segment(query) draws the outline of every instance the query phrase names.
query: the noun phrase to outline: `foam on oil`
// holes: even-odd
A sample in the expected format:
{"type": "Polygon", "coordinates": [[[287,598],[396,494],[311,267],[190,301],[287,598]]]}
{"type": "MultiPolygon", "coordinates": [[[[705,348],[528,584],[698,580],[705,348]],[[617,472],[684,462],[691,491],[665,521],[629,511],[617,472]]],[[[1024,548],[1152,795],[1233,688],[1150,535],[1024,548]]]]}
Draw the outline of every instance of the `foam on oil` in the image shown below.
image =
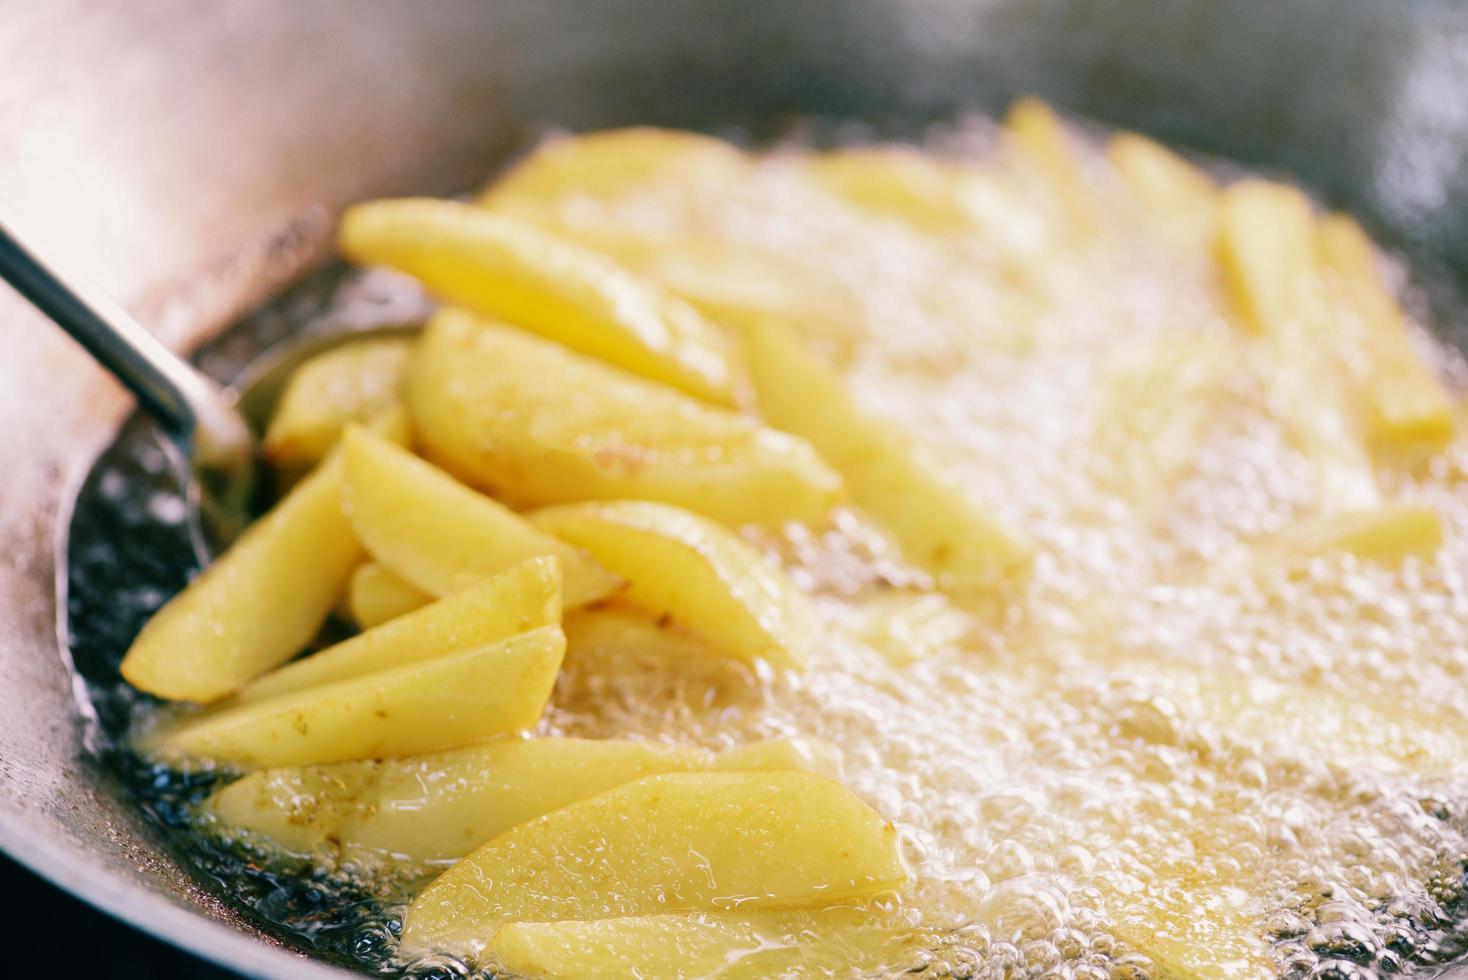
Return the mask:
{"type": "MultiPolygon", "coordinates": [[[[872,410],[914,433],[960,484],[1039,546],[1032,577],[1002,608],[961,611],[971,622],[924,644],[925,618],[905,634],[922,655],[894,658],[871,630],[872,607],[928,587],[872,529],[848,513],[828,527],[752,537],[817,593],[832,628],[827,649],[804,674],[757,683],[721,669],[571,658],[544,733],[684,740],[719,746],[796,732],[823,735],[842,749],[847,783],[900,827],[916,880],[900,914],[939,937],[918,964],[924,975],[1290,975],[1390,972],[1440,959],[1460,901],[1468,842],[1468,447],[1461,442],[1421,473],[1379,472],[1386,497],[1436,506],[1447,529],[1437,558],[1386,569],[1338,555],[1283,569],[1252,562],[1252,544],[1310,512],[1318,500],[1311,468],[1268,405],[1270,359],[1241,337],[1207,251],[1170,237],[1135,207],[1097,158],[1088,165],[1101,231],[1084,241],[1065,233],[1041,183],[999,161],[990,172],[1038,227],[999,229],[941,245],[902,222],[845,207],[801,179],[796,162],[774,156],[740,185],[657,187],[607,206],[577,201],[576,220],[632,222],[650,237],[697,232],[776,259],[823,295],[842,295],[858,313],[812,334],[872,410]]],[[[1443,374],[1459,372],[1448,353],[1423,345],[1443,374]]]]}

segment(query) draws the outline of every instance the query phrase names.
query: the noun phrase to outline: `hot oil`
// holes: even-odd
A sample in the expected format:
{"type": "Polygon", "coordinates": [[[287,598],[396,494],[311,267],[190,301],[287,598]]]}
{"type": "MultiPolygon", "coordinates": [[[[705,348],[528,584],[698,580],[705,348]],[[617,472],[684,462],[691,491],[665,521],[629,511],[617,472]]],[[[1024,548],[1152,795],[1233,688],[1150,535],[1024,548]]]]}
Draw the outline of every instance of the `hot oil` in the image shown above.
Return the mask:
{"type": "MultiPolygon", "coordinates": [[[[1098,226],[1089,236],[1068,231],[1043,184],[1022,169],[985,163],[1013,220],[943,244],[898,219],[852,210],[807,183],[793,158],[778,154],[735,183],[670,182],[614,203],[569,200],[567,222],[632,226],[651,244],[696,230],[721,268],[774,269],[827,312],[802,321],[807,338],[842,368],[867,407],[913,433],[957,482],[1038,546],[1029,580],[992,596],[945,597],[860,515],[844,510],[828,525],[747,534],[814,594],[830,627],[826,646],[802,674],[761,677],[728,663],[572,653],[539,733],[666,740],[724,747],[771,736],[816,735],[839,747],[845,782],[898,825],[915,882],[887,911],[915,940],[882,952],[832,945],[818,962],[835,974],[946,976],[1350,976],[1424,969],[1462,954],[1468,805],[1468,440],[1416,472],[1379,471],[1386,497],[1431,503],[1444,518],[1447,539],[1436,559],[1387,569],[1339,555],[1283,567],[1256,562],[1254,546],[1309,512],[1318,500],[1311,469],[1268,404],[1270,360],[1240,335],[1207,253],[1148,224],[1095,154],[1087,160],[1098,226]]],[[[464,966],[436,956],[407,965],[393,958],[404,884],[348,863],[328,870],[285,864],[245,842],[221,843],[193,823],[191,807],[208,787],[129,763],[124,779],[201,873],[307,948],[384,973],[465,976],[464,966]]],[[[86,604],[88,566],[73,534],[71,624],[144,614],[86,604]]],[[[977,121],[935,135],[939,150],[996,159],[992,128],[977,121]]],[[[78,660],[106,714],[132,711],[111,674],[78,660]]],[[[361,301],[351,279],[294,321],[361,301]]],[[[117,547],[119,528],[103,524],[115,564],[149,552],[117,547]]],[[[1462,374],[1447,351],[1426,345],[1446,375],[1462,374]]],[[[179,586],[160,572],[153,599],[179,586]]]]}
{"type": "MultiPolygon", "coordinates": [[[[1464,442],[1418,473],[1378,472],[1388,498],[1433,504],[1448,534],[1437,559],[1384,568],[1340,554],[1282,568],[1257,561],[1255,547],[1319,504],[1311,467],[1269,405],[1271,359],[1238,328],[1208,251],[1150,224],[1096,157],[1089,173],[1100,228],[1089,238],[1059,228],[1042,185],[1002,166],[992,172],[1023,210],[1046,219],[1028,250],[995,234],[941,247],[900,220],[855,212],[808,188],[793,162],[775,157],[739,188],[649,189],[597,214],[580,201],[579,220],[635,223],[651,239],[689,229],[780,259],[829,293],[847,296],[859,314],[807,332],[842,367],[866,406],[917,435],[956,480],[1039,545],[1032,579],[1004,602],[970,605],[975,628],[950,630],[921,657],[898,663],[870,642],[865,610],[888,593],[929,587],[853,513],[824,528],[752,536],[821,596],[832,641],[807,672],[770,681],[691,675],[687,666],[571,658],[545,733],[692,740],[716,747],[795,733],[819,734],[841,747],[848,784],[899,825],[916,880],[899,916],[943,938],[907,965],[926,975],[1230,975],[1394,972],[1454,955],[1468,848],[1468,490],[1463,481],[1464,442]]],[[[1428,345],[1442,374],[1460,374],[1455,358],[1428,345]]]]}

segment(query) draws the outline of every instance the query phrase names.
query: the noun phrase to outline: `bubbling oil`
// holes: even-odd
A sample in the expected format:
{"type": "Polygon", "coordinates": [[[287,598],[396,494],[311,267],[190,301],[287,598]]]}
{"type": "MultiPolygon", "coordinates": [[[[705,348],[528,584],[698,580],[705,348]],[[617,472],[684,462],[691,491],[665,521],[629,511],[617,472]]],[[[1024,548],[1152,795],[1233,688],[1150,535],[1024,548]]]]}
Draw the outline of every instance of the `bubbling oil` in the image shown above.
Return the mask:
{"type": "MultiPolygon", "coordinates": [[[[842,206],[801,179],[796,159],[774,155],[737,187],[650,188],[611,204],[578,201],[568,220],[622,222],[671,239],[688,230],[774,256],[859,312],[812,339],[841,364],[864,405],[912,433],[960,484],[1038,546],[1032,578],[995,609],[970,609],[971,629],[950,629],[914,659],[892,658],[868,639],[863,612],[890,593],[931,589],[858,515],[844,513],[829,527],[749,535],[817,595],[830,628],[827,648],[803,674],[756,681],[724,668],[571,657],[542,733],[695,742],[717,747],[799,732],[823,736],[842,749],[847,783],[899,826],[916,882],[901,903],[906,920],[938,937],[920,963],[891,964],[927,976],[1369,975],[1439,961],[1457,951],[1448,926],[1459,916],[1468,834],[1468,494],[1463,440],[1421,472],[1379,471],[1388,498],[1435,506],[1447,535],[1437,558],[1385,568],[1339,554],[1280,569],[1252,561],[1255,545],[1321,504],[1310,468],[1269,400],[1270,359],[1241,338],[1207,250],[1180,245],[1140,214],[1094,150],[1084,150],[1100,231],[1085,241],[1060,235],[1043,185],[1001,161],[992,173],[1041,226],[1028,249],[995,234],[940,246],[905,223],[842,206]]],[[[944,131],[945,147],[993,152],[984,122],[944,131]]],[[[1463,367],[1422,332],[1422,350],[1442,375],[1459,380],[1463,367]]]]}

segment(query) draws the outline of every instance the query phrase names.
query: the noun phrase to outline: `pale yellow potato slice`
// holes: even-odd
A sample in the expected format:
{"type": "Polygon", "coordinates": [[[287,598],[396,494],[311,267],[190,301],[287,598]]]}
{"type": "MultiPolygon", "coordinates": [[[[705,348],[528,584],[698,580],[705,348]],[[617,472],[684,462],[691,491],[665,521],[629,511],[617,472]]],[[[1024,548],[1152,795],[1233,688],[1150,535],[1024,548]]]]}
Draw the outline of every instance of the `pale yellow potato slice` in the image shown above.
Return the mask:
{"type": "Polygon", "coordinates": [[[672,660],[699,658],[717,655],[709,641],[690,632],[671,618],[617,601],[568,611],[563,618],[563,628],[567,636],[568,656],[651,656],[672,660]]]}
{"type": "Polygon", "coordinates": [[[1225,980],[1236,977],[1273,975],[1274,963],[1264,936],[1265,924],[1257,909],[1252,906],[1247,889],[1225,882],[1202,880],[1159,894],[1107,895],[1108,929],[1114,936],[1151,958],[1161,980],[1225,980]]]}
{"type": "Polygon", "coordinates": [[[132,644],[121,665],[122,676],[136,688],[162,698],[208,702],[222,697],[299,652],[316,634],[362,557],[362,550],[340,507],[341,465],[332,458],[296,486],[282,502],[244,532],[230,548],[149,620],[132,644]]]}
{"type": "Polygon", "coordinates": [[[913,966],[913,955],[921,948],[913,931],[894,927],[888,918],[856,909],[673,914],[578,921],[510,923],[493,935],[493,959],[516,975],[547,980],[578,980],[585,977],[625,980],[648,978],[706,978],[710,980],[760,980],[775,976],[858,976],[913,966]]]}
{"type": "Polygon", "coordinates": [[[906,591],[892,591],[851,599],[852,621],[856,638],[878,652],[893,666],[903,667],[947,649],[951,649],[973,635],[978,625],[973,617],[957,607],[942,593],[906,591]]]}
{"type": "Polygon", "coordinates": [[[1210,331],[1179,331],[1137,348],[1124,348],[1110,369],[1092,443],[1110,469],[1101,475],[1101,482],[1144,512],[1172,487],[1195,458],[1210,422],[1215,418],[1224,397],[1230,372],[1240,362],[1238,345],[1210,331]]]}
{"type": "Polygon", "coordinates": [[[445,753],[402,759],[361,761],[303,768],[273,769],[251,774],[212,794],[205,808],[225,824],[266,836],[289,851],[307,855],[363,849],[382,851],[410,861],[428,862],[458,859],[504,831],[554,810],[642,777],[662,772],[709,769],[714,753],[694,747],[570,738],[504,739],[445,753]]]}
{"type": "Polygon", "coordinates": [[[403,933],[404,949],[434,949],[476,957],[506,922],[604,918],[684,911],[834,906],[900,888],[909,877],[898,851],[896,829],[840,783],[804,772],[668,773],[647,777],[552,812],[500,835],[457,864],[421,893],[407,912],[403,933]]]}
{"type": "Polygon", "coordinates": [[[1106,149],[1108,159],[1134,197],[1153,215],[1190,236],[1205,238],[1213,233],[1217,223],[1219,204],[1219,188],[1210,175],[1157,142],[1136,133],[1125,132],[1112,137],[1106,149]]]}
{"type": "Polygon", "coordinates": [[[1312,517],[1289,529],[1261,547],[1260,558],[1265,561],[1285,561],[1305,559],[1346,551],[1363,560],[1392,566],[1411,556],[1430,561],[1441,545],[1444,533],[1437,512],[1429,506],[1406,504],[1386,504],[1370,510],[1336,512],[1312,517]]]}
{"type": "Polygon", "coordinates": [[[543,556],[524,561],[449,596],[266,674],[239,690],[239,702],[250,702],[359,677],[487,645],[536,628],[560,623],[562,583],[557,557],[543,556]]]}
{"type": "Polygon", "coordinates": [[[1055,199],[1056,206],[1071,236],[1085,239],[1097,230],[1097,215],[1080,164],[1061,120],[1047,104],[1033,97],[1024,97],[1013,103],[1003,119],[1004,144],[1020,165],[1033,168],[1042,178],[1055,199]]]}
{"type": "Polygon", "coordinates": [[[446,596],[529,558],[550,555],[560,560],[565,606],[572,607],[604,598],[620,586],[618,579],[586,554],[538,530],[499,503],[463,485],[430,464],[362,429],[351,427],[343,438],[342,504],[352,528],[376,561],[416,588],[435,596],[446,596]]]}
{"type": "Polygon", "coordinates": [[[723,527],[694,513],[670,505],[641,501],[563,505],[530,514],[534,526],[585,550],[627,582],[626,600],[684,627],[715,645],[720,652],[750,664],[763,660],[781,669],[805,666],[819,641],[820,623],[806,596],[788,581],[781,570],[723,527]]]}
{"type": "Polygon", "coordinates": [[[179,719],[144,735],[137,743],[144,753],[172,765],[219,764],[242,769],[317,764],[362,759],[410,756],[451,748],[530,728],[538,719],[548,699],[564,653],[564,637],[556,625],[535,630],[480,648],[242,704],[227,703],[193,717],[179,719]]]}
{"type": "Polygon", "coordinates": [[[1368,509],[1380,504],[1380,494],[1347,387],[1342,358],[1342,338],[1325,305],[1316,252],[1315,221],[1308,198],[1294,187],[1260,180],[1245,180],[1231,186],[1223,192],[1219,236],[1220,260],[1245,322],[1264,338],[1275,360],[1269,399],[1293,441],[1315,468],[1321,503],[1328,509],[1368,509]]]}
{"type": "Polygon", "coordinates": [[[822,739],[805,736],[794,736],[785,738],[763,740],[724,750],[715,758],[714,767],[721,770],[791,770],[808,772],[838,780],[842,779],[842,760],[839,750],[832,744],[822,739]]]}
{"type": "Polygon", "coordinates": [[[742,177],[749,163],[741,152],[727,142],[701,134],[650,127],[629,127],[548,140],[490,185],[481,198],[481,203],[498,206],[512,201],[553,202],[565,199],[610,200],[642,188],[706,181],[730,182],[742,177]]]}
{"type": "Polygon", "coordinates": [[[919,454],[908,435],[862,408],[837,374],[779,324],[767,321],[747,334],[747,361],[762,415],[774,425],[807,438],[842,476],[854,501],[892,535],[906,560],[932,573],[942,585],[956,589],[984,588],[1028,563],[1033,549],[1020,535],[1006,528],[942,476],[919,454]]]}
{"type": "Polygon", "coordinates": [[[313,857],[348,854],[358,849],[383,853],[416,863],[455,860],[501,833],[551,811],[647,775],[677,771],[801,770],[836,777],[840,768],[834,747],[817,739],[794,738],[757,742],[717,754],[694,746],[572,738],[504,739],[452,751],[403,759],[377,759],[316,766],[271,769],[253,773],[213,793],[205,809],[225,825],[268,837],[288,851],[313,857]]]}
{"type": "Polygon", "coordinates": [[[1321,218],[1318,228],[1319,252],[1347,310],[1342,340],[1354,349],[1345,362],[1363,402],[1370,433],[1379,447],[1427,453],[1439,451],[1451,442],[1456,428],[1452,404],[1440,380],[1411,346],[1405,314],[1383,284],[1372,243],[1353,218],[1337,214],[1321,218]]]}
{"type": "Polygon", "coordinates": [[[732,404],[735,384],[729,339],[688,304],[630,273],[610,258],[555,236],[526,221],[469,204],[428,199],[376,201],[349,209],[341,222],[340,243],[344,253],[357,262],[386,265],[415,276],[446,302],[489,316],[497,317],[631,372],[713,402],[732,404]]]}
{"type": "Polygon", "coordinates": [[[890,147],[850,149],[808,156],[802,160],[803,169],[813,180],[833,195],[859,208],[881,216],[897,218],[923,231],[940,234],[959,233],[972,230],[975,224],[963,204],[964,173],[961,169],[906,147],[890,147]]]}
{"type": "Polygon", "coordinates": [[[444,310],[432,319],[410,364],[404,393],[419,441],[427,455],[459,477],[516,507],[599,499],[645,499],[676,504],[731,524],[822,519],[841,495],[841,480],[804,441],[616,370],[523,333],[495,325],[459,311],[444,310]]]}
{"type": "Polygon", "coordinates": [[[409,338],[391,337],[362,340],[344,344],[309,359],[291,374],[269,424],[261,449],[274,465],[288,466],[314,463],[326,455],[349,422],[368,422],[398,402],[398,392],[412,342],[409,338]]]}
{"type": "Polygon", "coordinates": [[[347,613],[360,629],[369,629],[422,607],[433,601],[434,597],[417,588],[375,562],[365,562],[355,570],[349,583],[346,601],[347,613]]]}

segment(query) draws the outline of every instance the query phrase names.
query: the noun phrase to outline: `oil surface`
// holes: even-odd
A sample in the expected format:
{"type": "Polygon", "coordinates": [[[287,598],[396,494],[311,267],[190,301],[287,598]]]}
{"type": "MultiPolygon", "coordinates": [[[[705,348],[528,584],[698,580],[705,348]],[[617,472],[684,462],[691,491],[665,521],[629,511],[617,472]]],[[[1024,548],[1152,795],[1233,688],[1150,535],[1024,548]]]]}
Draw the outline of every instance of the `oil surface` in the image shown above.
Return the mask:
{"type": "MultiPolygon", "coordinates": [[[[846,207],[805,180],[792,160],[777,153],[737,183],[658,185],[613,203],[568,200],[564,220],[639,227],[650,241],[689,230],[758,259],[838,311],[813,340],[843,368],[865,405],[913,433],[960,485],[1038,545],[1033,575],[998,602],[964,605],[944,598],[856,513],[841,512],[830,526],[748,534],[818,597],[830,640],[805,673],[770,679],[719,663],[571,655],[539,734],[645,738],[725,747],[765,737],[813,733],[841,749],[846,783],[898,825],[915,879],[897,914],[930,938],[926,950],[882,967],[895,976],[1354,976],[1432,970],[1462,954],[1468,824],[1468,440],[1421,467],[1376,472],[1386,499],[1432,504],[1443,518],[1446,539],[1435,559],[1382,568],[1341,554],[1288,565],[1258,560],[1258,545],[1322,503],[1310,465],[1271,406],[1272,361],[1242,339],[1207,254],[1162,233],[1134,204],[1097,157],[1088,163],[1098,228],[1084,239],[1066,234],[1047,189],[1023,170],[998,163],[994,179],[1025,221],[942,245],[903,221],[846,207]]],[[[73,644],[109,731],[121,731],[135,706],[107,672],[142,617],[180,583],[188,552],[155,547],[182,512],[141,481],[167,475],[132,443],[106,458],[79,503],[71,554],[73,644]],[[99,536],[126,524],[130,514],[142,549],[99,536]],[[164,556],[142,575],[136,550],[164,556]],[[105,589],[129,581],[126,602],[105,589]]],[[[392,959],[398,891],[352,874],[283,869],[243,847],[222,848],[191,830],[187,807],[204,789],[134,765],[124,778],[206,875],[313,948],[385,973],[463,975],[462,965],[435,958],[407,965],[392,959]]],[[[334,282],[296,323],[372,303],[392,307],[395,281],[372,275],[334,282]]],[[[989,124],[975,120],[931,134],[940,152],[993,156],[989,124]]],[[[1456,387],[1464,365],[1421,331],[1420,349],[1456,387]]]]}

